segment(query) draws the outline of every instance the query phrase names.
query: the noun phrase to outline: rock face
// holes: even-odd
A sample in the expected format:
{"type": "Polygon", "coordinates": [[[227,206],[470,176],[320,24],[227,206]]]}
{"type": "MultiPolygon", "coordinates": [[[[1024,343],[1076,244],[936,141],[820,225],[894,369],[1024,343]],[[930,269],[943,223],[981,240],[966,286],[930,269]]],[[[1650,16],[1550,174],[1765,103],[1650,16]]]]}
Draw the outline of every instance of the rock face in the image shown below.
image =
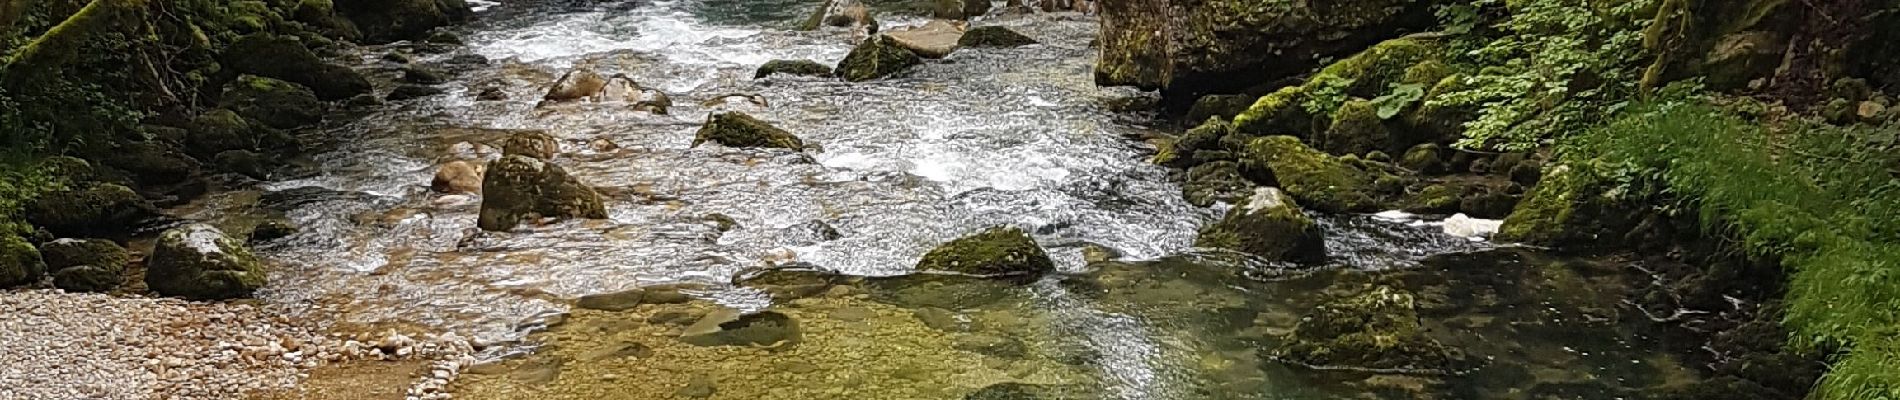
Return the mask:
{"type": "Polygon", "coordinates": [[[295,38],[261,33],[242,37],[225,49],[222,62],[238,72],[283,80],[309,88],[320,100],[340,100],[371,92],[371,84],[359,72],[341,65],[325,63],[295,38]]]}
{"type": "Polygon", "coordinates": [[[892,31],[885,34],[899,46],[909,50],[924,58],[936,59],[945,57],[957,48],[959,41],[966,31],[961,25],[941,20],[932,20],[921,26],[892,31]]]}
{"type": "Polygon", "coordinates": [[[1294,331],[1274,353],[1279,359],[1317,368],[1344,368],[1445,373],[1453,369],[1459,357],[1443,345],[1426,335],[1419,319],[1413,293],[1380,285],[1360,293],[1328,301],[1300,320],[1294,331]]]}
{"type": "Polygon", "coordinates": [[[916,270],[950,272],[989,277],[1035,277],[1055,271],[1054,264],[1044,250],[1023,229],[1012,227],[992,227],[978,233],[948,242],[925,254],[916,266],[916,270]]]}
{"type": "Polygon", "coordinates": [[[922,64],[922,58],[915,53],[899,45],[892,39],[885,35],[877,35],[859,44],[842,60],[834,70],[834,74],[848,81],[857,82],[872,80],[886,77],[916,65],[922,64]]]}
{"type": "Polygon", "coordinates": [[[266,276],[261,262],[237,240],[231,238],[215,228],[205,224],[191,224],[169,230],[160,235],[151,257],[147,262],[146,283],[153,291],[166,296],[177,296],[194,299],[225,299],[246,297],[266,283],[266,276]]]}
{"type": "Polygon", "coordinates": [[[123,281],[123,274],[130,257],[127,251],[115,243],[105,240],[61,239],[41,245],[40,249],[49,271],[53,271],[55,287],[74,292],[102,292],[117,288],[123,281]]]}
{"type": "Polygon", "coordinates": [[[592,188],[580,182],[560,167],[535,158],[518,155],[508,155],[489,164],[482,185],[483,198],[478,223],[481,229],[492,231],[507,231],[518,225],[523,218],[540,217],[567,218],[606,218],[607,214],[599,194],[592,188]]]}
{"type": "Polygon", "coordinates": [[[37,282],[43,277],[46,268],[39,252],[32,245],[22,238],[11,235],[0,235],[0,288],[18,286],[37,282]]]}
{"type": "Polygon", "coordinates": [[[796,150],[804,149],[806,145],[797,137],[789,132],[770,125],[747,114],[739,112],[728,112],[709,116],[708,120],[697,133],[692,145],[696,147],[709,141],[730,147],[749,147],[782,148],[796,150]]]}
{"type": "Polygon", "coordinates": [[[1242,205],[1232,208],[1223,219],[1203,229],[1196,241],[1196,246],[1222,248],[1245,252],[1275,261],[1319,261],[1325,257],[1323,232],[1311,218],[1305,215],[1291,197],[1274,188],[1258,188],[1242,205]]]}
{"type": "Polygon", "coordinates": [[[1039,43],[1027,36],[1005,27],[999,26],[980,26],[982,27],[971,28],[959,38],[957,45],[963,47],[1017,47],[1039,43]]]}
{"type": "MultiPolygon", "coordinates": [[[[1374,189],[1374,180],[1369,177],[1370,173],[1305,145],[1296,138],[1288,136],[1271,136],[1255,139],[1249,143],[1241,157],[1242,172],[1252,177],[1269,177],[1278,187],[1317,210],[1328,212],[1369,212],[1378,207],[1374,189]]],[[[1258,182],[1264,179],[1254,178],[1258,182]]]]}
{"type": "Polygon", "coordinates": [[[302,86],[277,79],[245,75],[225,88],[219,106],[235,111],[239,115],[273,128],[289,129],[317,123],[322,120],[322,103],[311,90],[302,86]]]}
{"type": "Polygon", "coordinates": [[[461,193],[476,194],[480,193],[486,165],[462,160],[447,162],[440,167],[431,182],[431,190],[439,193],[452,194],[461,193]]]}
{"type": "Polygon", "coordinates": [[[160,216],[159,211],[151,204],[127,187],[114,184],[98,184],[85,189],[46,194],[28,208],[25,213],[28,221],[62,237],[116,237],[126,235],[142,222],[160,216]]]}
{"type": "Polygon", "coordinates": [[[1243,87],[1277,80],[1305,71],[1324,58],[1344,56],[1381,40],[1397,36],[1401,30],[1431,23],[1428,0],[1320,0],[1299,2],[1240,0],[1104,0],[1100,1],[1102,52],[1096,69],[1096,81],[1103,86],[1130,86],[1196,95],[1217,87],[1243,87]]]}
{"type": "Polygon", "coordinates": [[[755,73],[755,79],[764,78],[774,74],[781,74],[822,77],[828,77],[832,76],[831,68],[812,60],[772,60],[762,65],[755,73]]]}

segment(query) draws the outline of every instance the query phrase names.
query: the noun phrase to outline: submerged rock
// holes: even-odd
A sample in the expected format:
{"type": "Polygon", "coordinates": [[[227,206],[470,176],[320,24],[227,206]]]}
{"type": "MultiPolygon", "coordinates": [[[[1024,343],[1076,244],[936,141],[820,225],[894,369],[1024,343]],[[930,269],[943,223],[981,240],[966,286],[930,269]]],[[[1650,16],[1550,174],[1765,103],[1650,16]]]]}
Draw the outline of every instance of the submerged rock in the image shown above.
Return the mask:
{"type": "Polygon", "coordinates": [[[84,189],[63,191],[43,195],[25,210],[26,220],[54,234],[63,237],[122,237],[128,235],[142,223],[162,215],[157,208],[127,187],[115,184],[97,184],[84,189]]]}
{"type": "Polygon", "coordinates": [[[490,231],[507,231],[518,225],[522,219],[536,217],[569,218],[606,218],[607,214],[600,195],[592,188],[580,182],[560,167],[535,158],[517,155],[507,155],[489,164],[482,185],[483,198],[478,223],[479,228],[490,231]]]}
{"type": "Polygon", "coordinates": [[[632,309],[640,305],[646,292],[640,287],[621,291],[581,296],[574,305],[578,308],[617,312],[632,309]]]}
{"type": "Polygon", "coordinates": [[[1302,212],[1292,198],[1273,188],[1258,188],[1244,203],[1229,210],[1223,219],[1202,229],[1196,240],[1196,246],[1222,248],[1245,252],[1275,261],[1318,261],[1325,257],[1324,233],[1313,220],[1302,212]]]}
{"type": "Polygon", "coordinates": [[[957,48],[959,41],[965,32],[961,25],[941,20],[932,20],[921,26],[892,31],[884,34],[899,46],[909,50],[924,58],[936,59],[946,57],[957,48]]]}
{"type": "Polygon", "coordinates": [[[36,283],[44,276],[46,268],[39,251],[20,236],[10,235],[0,235],[0,288],[4,288],[36,283]]]}
{"type": "Polygon", "coordinates": [[[923,63],[922,58],[900,45],[893,39],[885,35],[877,35],[859,44],[842,60],[834,70],[834,74],[847,81],[856,82],[867,81],[886,77],[906,69],[923,63]]]}
{"type": "Polygon", "coordinates": [[[1282,360],[1317,368],[1338,368],[1440,374],[1453,372],[1461,356],[1427,335],[1418,317],[1415,299],[1412,293],[1386,286],[1378,286],[1356,294],[1333,299],[1321,305],[1299,321],[1294,330],[1273,353],[1282,360]]]}
{"type": "Polygon", "coordinates": [[[711,313],[686,328],[680,338],[684,342],[699,346],[739,346],[764,347],[781,350],[797,345],[801,339],[801,333],[797,321],[786,315],[771,310],[752,314],[741,314],[738,310],[722,309],[711,313]]]}
{"type": "Polygon", "coordinates": [[[431,190],[439,193],[452,194],[460,193],[479,194],[481,190],[486,165],[464,160],[458,160],[446,163],[440,167],[431,182],[431,190]]]}
{"type": "Polygon", "coordinates": [[[742,112],[727,112],[712,115],[697,133],[691,146],[696,147],[709,141],[730,147],[748,147],[781,148],[796,150],[803,150],[806,146],[803,141],[789,132],[778,128],[742,112]]]}
{"type": "Polygon", "coordinates": [[[1225,87],[1242,87],[1276,80],[1307,71],[1319,60],[1350,54],[1378,40],[1397,36],[1404,29],[1430,24],[1429,2],[1405,0],[1327,0],[1300,2],[1261,2],[1249,0],[1102,0],[1100,7],[1102,23],[1102,52],[1096,68],[1096,82],[1106,86],[1123,85],[1174,92],[1197,93],[1225,87]]]}
{"type": "Polygon", "coordinates": [[[224,89],[220,102],[220,107],[231,109],[241,116],[277,129],[290,129],[321,122],[323,108],[321,102],[311,90],[300,85],[276,79],[249,75],[244,75],[224,89]]]}
{"type": "Polygon", "coordinates": [[[194,299],[225,299],[246,297],[266,283],[266,275],[260,260],[238,241],[227,236],[216,228],[202,224],[192,224],[169,230],[160,235],[151,257],[147,262],[146,285],[160,295],[184,297],[194,299]]]}
{"type": "Polygon", "coordinates": [[[1051,400],[1066,399],[1099,398],[1099,395],[1084,396],[1084,391],[1079,386],[1069,385],[1049,385],[1006,382],[986,386],[964,397],[963,400],[1051,400]]]}
{"type": "Polygon", "coordinates": [[[1379,206],[1375,198],[1373,173],[1306,146],[1296,138],[1288,136],[1271,136],[1255,139],[1249,143],[1241,159],[1243,174],[1251,170],[1250,176],[1270,176],[1278,187],[1317,210],[1328,212],[1370,212],[1379,206]]]}
{"type": "Polygon", "coordinates": [[[1014,227],[992,227],[978,233],[947,242],[924,255],[914,269],[921,271],[952,272],[987,277],[1034,277],[1055,271],[1054,264],[1042,247],[1022,229],[1014,227]]]}
{"type": "Polygon", "coordinates": [[[774,74],[800,75],[805,76],[828,77],[832,76],[831,68],[815,61],[802,59],[800,60],[772,60],[760,66],[755,73],[755,79],[765,78],[774,74]]]}
{"type": "Polygon", "coordinates": [[[770,294],[774,299],[787,300],[814,296],[825,292],[835,285],[842,283],[848,278],[835,271],[807,264],[795,264],[746,270],[734,276],[733,285],[758,289],[770,294]]]}
{"type": "Polygon", "coordinates": [[[1006,27],[998,26],[983,26],[968,29],[957,41],[957,45],[961,47],[985,47],[998,48],[1017,47],[1036,44],[1039,43],[1031,38],[1006,27]]]}
{"type": "Polygon", "coordinates": [[[348,67],[324,62],[297,40],[292,37],[260,33],[242,37],[227,47],[222,58],[222,63],[241,73],[279,79],[307,87],[321,100],[339,100],[370,92],[372,86],[362,74],[348,67]]]}

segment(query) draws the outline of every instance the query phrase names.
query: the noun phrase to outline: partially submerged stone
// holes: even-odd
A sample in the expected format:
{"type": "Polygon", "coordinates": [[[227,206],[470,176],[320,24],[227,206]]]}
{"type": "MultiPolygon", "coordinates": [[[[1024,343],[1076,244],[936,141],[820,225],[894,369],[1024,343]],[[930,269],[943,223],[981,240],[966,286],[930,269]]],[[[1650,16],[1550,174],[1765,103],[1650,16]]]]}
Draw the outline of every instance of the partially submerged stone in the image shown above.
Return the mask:
{"type": "Polygon", "coordinates": [[[370,43],[386,43],[400,40],[425,38],[432,30],[472,17],[474,12],[464,0],[334,0],[334,8],[340,14],[350,19],[362,32],[364,39],[370,43]]]}
{"type": "Polygon", "coordinates": [[[932,20],[920,26],[890,31],[884,34],[899,46],[909,50],[924,58],[936,59],[945,57],[955,50],[965,31],[961,25],[941,20],[932,20]]]}
{"type": "Polygon", "coordinates": [[[802,59],[798,60],[784,60],[772,60],[760,66],[755,73],[755,79],[765,78],[774,74],[781,74],[805,76],[826,77],[832,76],[831,68],[815,61],[802,59]]]}
{"type": "Polygon", "coordinates": [[[190,224],[169,230],[160,235],[147,265],[145,280],[148,287],[161,295],[210,300],[247,297],[267,282],[263,264],[240,242],[227,236],[216,228],[202,224],[190,224]]]}
{"type": "Polygon", "coordinates": [[[1006,27],[998,26],[982,26],[968,29],[958,40],[957,45],[961,47],[979,47],[1002,48],[1026,46],[1039,43],[1033,39],[1006,27]]]}
{"type": "Polygon", "coordinates": [[[607,83],[607,78],[589,68],[577,66],[559,78],[544,96],[544,100],[553,101],[568,101],[588,98],[602,91],[607,83]]]}
{"type": "Polygon", "coordinates": [[[1386,286],[1378,286],[1359,293],[1329,300],[1317,307],[1300,321],[1273,354],[1281,360],[1321,369],[1349,369],[1444,374],[1453,372],[1462,357],[1427,334],[1419,319],[1416,302],[1412,293],[1386,286]]]}
{"type": "Polygon", "coordinates": [[[800,150],[806,147],[803,141],[791,133],[742,112],[727,112],[712,115],[697,133],[692,144],[694,148],[709,141],[730,147],[756,147],[800,150]]]}
{"type": "Polygon", "coordinates": [[[1588,247],[1609,240],[1617,240],[1635,224],[1634,209],[1624,201],[1615,197],[1608,183],[1588,169],[1567,165],[1560,165],[1546,169],[1539,182],[1505,219],[1496,239],[1547,246],[1588,247]]]}
{"type": "Polygon", "coordinates": [[[185,141],[185,148],[187,152],[202,159],[209,159],[221,152],[232,150],[244,150],[258,147],[259,130],[243,117],[230,110],[222,109],[214,109],[199,115],[191,120],[189,133],[185,141]]]}
{"type": "Polygon", "coordinates": [[[46,268],[39,251],[24,239],[18,236],[8,234],[0,236],[0,288],[4,288],[36,283],[44,276],[46,268]]]}
{"type": "Polygon", "coordinates": [[[586,295],[581,297],[576,301],[575,306],[579,308],[616,312],[632,309],[640,305],[645,294],[644,290],[639,287],[626,290],[606,293],[586,295]]]}
{"type": "Polygon", "coordinates": [[[1316,223],[1301,210],[1291,197],[1274,188],[1258,188],[1244,203],[1229,210],[1224,218],[1202,229],[1196,240],[1196,246],[1222,248],[1245,252],[1274,261],[1318,261],[1325,257],[1323,232],[1316,223]]]}
{"type": "Polygon", "coordinates": [[[1238,163],[1231,161],[1215,161],[1191,167],[1187,172],[1187,178],[1182,187],[1184,196],[1190,204],[1201,207],[1211,206],[1217,202],[1237,203],[1253,194],[1253,185],[1240,173],[1238,163]]]}
{"type": "Polygon", "coordinates": [[[591,187],[582,183],[558,166],[534,158],[518,155],[507,155],[489,164],[482,185],[483,200],[477,226],[487,231],[507,231],[518,225],[522,219],[543,217],[560,218],[607,218],[606,210],[599,194],[591,187]]]}
{"type": "Polygon", "coordinates": [[[903,70],[923,63],[922,58],[910,50],[900,45],[893,39],[885,35],[876,35],[859,44],[842,60],[834,70],[834,74],[847,81],[856,82],[867,81],[887,77],[903,70]]]}
{"type": "Polygon", "coordinates": [[[1243,172],[1254,171],[1250,176],[1271,176],[1272,183],[1314,209],[1326,212],[1370,212],[1379,206],[1374,188],[1375,174],[1311,148],[1291,136],[1271,136],[1255,139],[1249,143],[1241,159],[1243,172]]]}
{"type": "Polygon", "coordinates": [[[1053,272],[1056,266],[1040,245],[1022,229],[1014,227],[992,227],[978,233],[950,241],[925,254],[916,266],[917,271],[951,272],[986,277],[1033,277],[1053,272]]]}
{"type": "Polygon", "coordinates": [[[243,75],[224,89],[220,102],[221,107],[231,109],[241,116],[277,129],[290,129],[321,122],[323,107],[316,95],[308,88],[282,80],[251,75],[243,75]]]}

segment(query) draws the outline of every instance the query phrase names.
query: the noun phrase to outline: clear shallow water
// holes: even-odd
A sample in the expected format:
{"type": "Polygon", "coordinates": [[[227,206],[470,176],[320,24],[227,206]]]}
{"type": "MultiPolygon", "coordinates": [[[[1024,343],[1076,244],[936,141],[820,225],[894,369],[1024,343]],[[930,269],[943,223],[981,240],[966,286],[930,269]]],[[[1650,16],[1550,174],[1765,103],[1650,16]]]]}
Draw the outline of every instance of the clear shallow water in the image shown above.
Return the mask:
{"type": "MultiPolygon", "coordinates": [[[[963,50],[888,80],[864,83],[789,77],[752,80],[754,68],[771,59],[808,59],[835,64],[856,39],[846,30],[798,32],[781,29],[809,11],[797,3],[683,0],[582,6],[497,5],[466,31],[467,46],[446,54],[417,54],[418,63],[439,63],[459,54],[480,54],[495,62],[461,70],[444,95],[388,104],[327,131],[340,144],[315,158],[311,174],[213,198],[210,215],[258,207],[284,211],[302,227],[301,233],[258,249],[279,265],[265,298],[289,311],[364,325],[455,331],[500,344],[523,339],[540,318],[567,311],[566,298],[680,280],[714,285],[700,296],[740,307],[764,307],[762,293],[724,285],[735,272],[773,262],[801,261],[864,277],[900,275],[937,244],[991,225],[1010,224],[1028,228],[1068,272],[1084,272],[1083,245],[1103,246],[1129,260],[1151,260],[1189,252],[1196,229],[1222,211],[1188,206],[1165,169],[1142,161],[1151,151],[1136,138],[1152,134],[1139,115],[1121,109],[1149,100],[1141,93],[1092,85],[1094,19],[1071,14],[1000,17],[983,23],[1008,25],[1045,43],[1016,49],[963,50]],[[495,156],[470,143],[496,142],[512,129],[543,129],[562,141],[556,163],[605,193],[610,219],[523,227],[507,233],[483,233],[474,228],[478,198],[433,194],[426,189],[437,164],[495,156]],[[655,115],[612,102],[537,106],[541,95],[561,74],[578,64],[630,78],[673,97],[671,114],[655,115]],[[823,147],[818,153],[689,146],[709,112],[746,111],[823,147]],[[477,103],[473,94],[483,87],[500,87],[511,100],[477,103]],[[739,226],[723,233],[706,215],[730,216],[739,226]],[[721,99],[734,94],[763,96],[765,106],[721,99]],[[612,141],[619,149],[593,149],[595,140],[612,141]]],[[[1136,306],[1089,294],[1054,279],[1011,291],[1000,309],[1036,322],[1020,330],[1037,347],[1082,349],[1106,397],[1135,399],[1304,398],[1320,393],[1282,367],[1264,368],[1255,342],[1209,331],[1234,322],[1200,314],[1219,309],[1288,315],[1311,303],[1262,301],[1259,285],[1311,267],[1259,263],[1217,252],[1204,255],[1247,276],[1207,280],[1159,278],[1136,306]]],[[[1438,231],[1361,216],[1326,216],[1331,265],[1353,270],[1400,270],[1430,256],[1485,247],[1438,231]]],[[[360,53],[363,66],[386,77],[399,75],[380,55],[409,48],[399,44],[360,53]]],[[[920,20],[883,16],[886,28],[920,20]]]]}

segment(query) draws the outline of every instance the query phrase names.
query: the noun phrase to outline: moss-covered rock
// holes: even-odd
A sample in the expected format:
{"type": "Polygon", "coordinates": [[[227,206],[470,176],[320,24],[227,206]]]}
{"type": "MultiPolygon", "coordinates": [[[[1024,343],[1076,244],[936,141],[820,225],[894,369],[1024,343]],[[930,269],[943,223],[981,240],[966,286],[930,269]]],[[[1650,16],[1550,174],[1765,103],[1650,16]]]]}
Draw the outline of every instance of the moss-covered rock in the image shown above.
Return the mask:
{"type": "Polygon", "coordinates": [[[24,211],[28,221],[62,237],[106,237],[113,238],[127,236],[142,222],[160,215],[156,207],[125,186],[114,184],[97,184],[87,188],[44,194],[24,211]]]}
{"type": "Polygon", "coordinates": [[[1284,135],[1305,136],[1313,130],[1313,115],[1305,110],[1303,104],[1307,99],[1306,86],[1287,86],[1259,98],[1232,119],[1236,131],[1257,135],[1284,135]]]}
{"type": "Polygon", "coordinates": [[[815,61],[814,60],[772,60],[760,66],[755,73],[755,79],[764,78],[774,74],[781,74],[822,77],[832,77],[832,72],[831,68],[815,61]]]}
{"type": "Polygon", "coordinates": [[[1589,168],[1569,165],[1558,165],[1546,169],[1541,180],[1504,220],[1496,239],[1555,247],[1584,248],[1620,239],[1636,222],[1632,208],[1610,185],[1589,168]]]}
{"type": "Polygon", "coordinates": [[[330,0],[301,0],[291,14],[293,19],[309,26],[326,35],[352,41],[361,40],[362,33],[353,22],[336,12],[334,3],[330,0]]]}
{"type": "Polygon", "coordinates": [[[202,159],[211,159],[215,155],[224,151],[253,149],[258,146],[257,129],[247,120],[232,110],[216,109],[204,113],[192,119],[189,132],[185,142],[185,148],[189,154],[202,159]]]}
{"type": "Polygon", "coordinates": [[[262,262],[238,240],[231,238],[212,226],[201,224],[190,224],[166,231],[160,235],[147,265],[145,280],[148,287],[161,295],[210,300],[247,297],[266,283],[267,279],[262,262]]]}
{"type": "Polygon", "coordinates": [[[1457,212],[1460,206],[1464,192],[1460,186],[1448,184],[1434,184],[1419,189],[1416,193],[1412,193],[1404,202],[1404,210],[1408,212],[1438,214],[1448,214],[1457,212]]]}
{"type": "Polygon", "coordinates": [[[501,142],[498,147],[502,149],[504,155],[519,155],[544,160],[552,160],[559,152],[559,144],[557,139],[547,132],[539,130],[525,130],[515,132],[501,142]]]}
{"type": "Polygon", "coordinates": [[[401,40],[424,38],[430,31],[468,18],[474,13],[463,0],[335,0],[335,10],[350,19],[362,31],[363,39],[371,43],[384,43],[401,40]]]}
{"type": "Polygon", "coordinates": [[[981,232],[950,241],[926,253],[916,266],[917,271],[949,272],[989,277],[1030,277],[1039,276],[1056,270],[1054,264],[1041,246],[1021,228],[999,226],[986,229],[981,232]]]}
{"type": "Polygon", "coordinates": [[[1203,96],[1195,101],[1184,118],[1188,121],[1203,121],[1209,118],[1231,119],[1246,111],[1259,97],[1242,94],[1221,94],[1203,96]]]}
{"type": "Polygon", "coordinates": [[[13,287],[38,282],[44,275],[46,268],[39,252],[23,238],[12,235],[0,235],[0,288],[13,287]]]}
{"type": "Polygon", "coordinates": [[[1431,22],[1428,2],[1401,0],[1334,0],[1295,2],[1291,1],[1223,0],[1105,0],[1100,2],[1102,51],[1095,73],[1096,82],[1105,86],[1132,86],[1193,95],[1219,88],[1244,87],[1284,79],[1310,70],[1318,60],[1346,55],[1412,27],[1421,27],[1431,22]]]}
{"type": "Polygon", "coordinates": [[[1346,95],[1369,98],[1381,95],[1392,85],[1400,82],[1413,66],[1432,60],[1443,50],[1438,43],[1428,39],[1400,38],[1385,41],[1325,67],[1317,74],[1334,76],[1352,82],[1346,88],[1346,95]]]}
{"type": "Polygon", "coordinates": [[[362,74],[348,67],[324,62],[294,37],[260,33],[242,37],[227,47],[221,58],[223,64],[241,73],[279,79],[307,87],[321,100],[339,100],[370,92],[372,86],[362,74]]]}
{"type": "Polygon", "coordinates": [[[1446,171],[1445,164],[1442,158],[1443,149],[1436,143],[1425,143],[1416,145],[1406,151],[1399,161],[1399,165],[1404,168],[1422,174],[1438,174],[1446,171]]]}
{"type": "Polygon", "coordinates": [[[244,74],[224,89],[219,106],[232,110],[243,117],[274,128],[289,129],[317,123],[322,120],[323,105],[313,92],[303,86],[276,79],[244,74]]]}
{"type": "Polygon", "coordinates": [[[114,242],[103,240],[61,239],[43,244],[40,249],[48,268],[53,274],[55,287],[74,292],[101,292],[113,290],[123,283],[124,271],[131,257],[128,251],[114,242]]]}
{"type": "Polygon", "coordinates": [[[1172,156],[1164,158],[1157,156],[1156,163],[1181,168],[1222,160],[1230,160],[1234,158],[1231,151],[1225,147],[1224,140],[1233,134],[1233,127],[1225,121],[1215,117],[1211,117],[1167,144],[1166,151],[1172,156]]]}
{"type": "Polygon", "coordinates": [[[1319,368],[1340,368],[1409,371],[1431,373],[1451,373],[1462,357],[1426,334],[1417,314],[1416,302],[1412,293],[1386,286],[1378,286],[1356,294],[1331,299],[1301,319],[1292,332],[1273,353],[1279,359],[1297,364],[1319,368]]]}
{"type": "Polygon", "coordinates": [[[1355,99],[1345,102],[1333,115],[1333,120],[1328,129],[1315,136],[1315,143],[1317,148],[1336,155],[1361,154],[1389,149],[1392,143],[1392,136],[1377,114],[1376,106],[1370,101],[1355,99]]]}
{"type": "Polygon", "coordinates": [[[1370,212],[1379,207],[1374,184],[1378,177],[1376,172],[1363,170],[1360,166],[1348,163],[1307,146],[1292,136],[1270,136],[1252,140],[1241,156],[1242,172],[1260,183],[1277,186],[1313,209],[1325,212],[1370,212]]]}
{"type": "Polygon", "coordinates": [[[1451,143],[1463,137],[1464,124],[1476,118],[1479,106],[1450,104],[1444,101],[1445,94],[1466,90],[1470,88],[1463,75],[1453,74],[1440,79],[1432,84],[1416,108],[1402,117],[1402,122],[1409,128],[1407,136],[1416,142],[1429,143],[1451,143]]]}
{"type": "Polygon", "coordinates": [[[842,60],[834,70],[834,74],[848,81],[857,82],[872,80],[887,77],[910,67],[922,64],[922,58],[884,35],[876,35],[858,45],[842,60]]]}
{"type": "Polygon", "coordinates": [[[255,152],[247,150],[228,150],[216,154],[213,159],[215,164],[219,170],[234,173],[258,180],[269,179],[269,169],[263,157],[255,152]]]}
{"type": "Polygon", "coordinates": [[[1319,261],[1325,257],[1325,249],[1322,229],[1302,211],[1292,198],[1275,188],[1257,188],[1245,202],[1233,208],[1220,220],[1202,229],[1196,240],[1196,247],[1222,248],[1239,251],[1276,261],[1319,261]]]}
{"type": "Polygon", "coordinates": [[[1240,172],[1238,163],[1231,161],[1215,161],[1191,167],[1187,173],[1187,178],[1182,186],[1183,194],[1190,204],[1202,207],[1210,206],[1217,202],[1237,203],[1251,195],[1253,185],[1240,172]]]}
{"type": "Polygon", "coordinates": [[[1008,28],[1000,26],[982,26],[968,29],[957,42],[958,46],[975,48],[980,47],[1002,48],[1026,46],[1039,43],[1034,39],[1008,28]]]}
{"type": "Polygon", "coordinates": [[[763,121],[741,112],[726,112],[712,115],[697,133],[691,146],[696,147],[709,141],[730,147],[749,147],[780,148],[800,150],[806,147],[802,140],[789,132],[771,125],[763,121]]]}
{"type": "Polygon", "coordinates": [[[599,194],[591,187],[582,183],[558,166],[534,158],[518,155],[507,155],[490,163],[484,176],[482,187],[483,198],[477,227],[491,231],[506,231],[515,227],[525,218],[543,217],[560,218],[607,218],[606,210],[599,194]]]}
{"type": "Polygon", "coordinates": [[[118,143],[114,151],[102,156],[102,164],[114,168],[129,172],[137,183],[148,185],[165,185],[179,183],[197,174],[202,165],[196,160],[188,156],[168,143],[159,141],[118,143]]]}

